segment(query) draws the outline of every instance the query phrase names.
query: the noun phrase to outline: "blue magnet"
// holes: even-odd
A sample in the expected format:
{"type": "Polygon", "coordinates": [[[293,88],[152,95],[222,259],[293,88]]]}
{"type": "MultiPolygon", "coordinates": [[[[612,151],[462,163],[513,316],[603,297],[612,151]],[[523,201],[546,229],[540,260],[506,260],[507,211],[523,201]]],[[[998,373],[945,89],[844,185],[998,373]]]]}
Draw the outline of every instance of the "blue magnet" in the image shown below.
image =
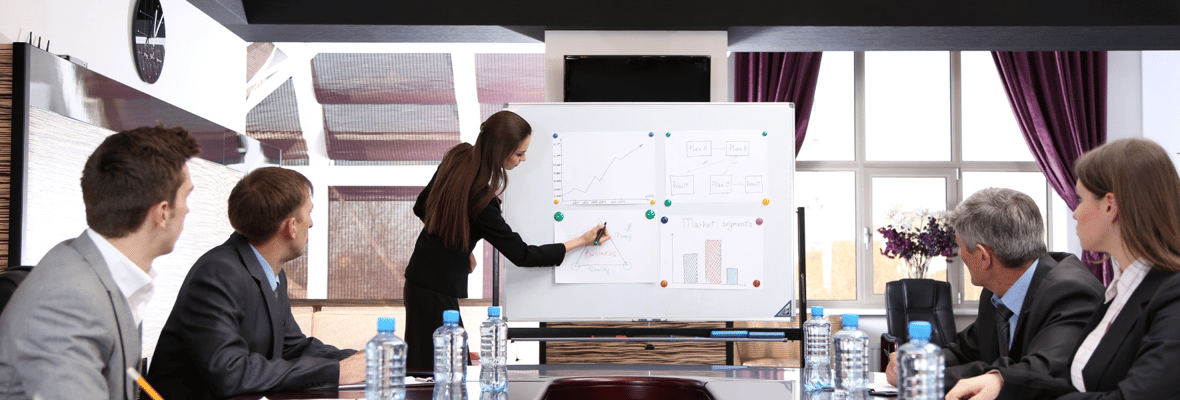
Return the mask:
{"type": "Polygon", "coordinates": [[[654,137],[654,132],[649,132],[649,137],[654,137]]]}
{"type": "Polygon", "coordinates": [[[669,221],[668,217],[664,216],[666,217],[661,217],[661,222],[665,224],[669,221]]]}
{"type": "Polygon", "coordinates": [[[558,136],[557,132],[556,134],[555,132],[553,135],[553,138],[557,138],[558,136]]]}
{"type": "Polygon", "coordinates": [[[561,221],[564,219],[564,215],[562,212],[558,212],[554,214],[554,219],[557,221],[561,221]]]}
{"type": "Polygon", "coordinates": [[[646,215],[647,219],[653,219],[656,215],[655,211],[649,209],[648,211],[647,209],[646,215]]]}

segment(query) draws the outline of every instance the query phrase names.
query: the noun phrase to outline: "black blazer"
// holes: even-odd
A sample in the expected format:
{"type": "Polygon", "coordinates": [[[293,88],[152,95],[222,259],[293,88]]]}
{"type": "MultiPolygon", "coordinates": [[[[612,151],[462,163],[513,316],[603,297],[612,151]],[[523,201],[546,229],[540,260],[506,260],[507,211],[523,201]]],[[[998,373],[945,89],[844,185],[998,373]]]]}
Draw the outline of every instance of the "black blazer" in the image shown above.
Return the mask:
{"type": "Polygon", "coordinates": [[[151,365],[148,379],[163,397],[170,400],[224,398],[245,394],[301,390],[336,389],[339,381],[339,361],[353,354],[355,350],[341,350],[304,335],[293,318],[287,293],[287,280],[284,272],[280,272],[277,290],[272,290],[259,261],[244,236],[234,233],[225,243],[208,251],[192,267],[182,285],[172,311],[161,333],[151,365]]]}
{"type": "MultiPolygon", "coordinates": [[[[1085,268],[1077,257],[1067,253],[1050,253],[1041,258],[1031,280],[1018,320],[1008,357],[1000,357],[995,322],[995,308],[991,302],[992,292],[985,289],[981,292],[977,320],[957,335],[954,342],[943,349],[947,367],[945,371],[945,389],[950,390],[961,379],[977,376],[992,369],[1030,371],[1053,376],[1068,376],[1070,361],[1078,345],[1075,339],[1081,335],[1086,322],[1102,302],[1104,289],[1101,283],[1085,268]]],[[[1019,379],[1009,380],[1005,374],[1005,385],[998,399],[1039,399],[1043,394],[1019,379]]]]}
{"type": "MultiPolygon", "coordinates": [[[[469,249],[447,248],[440,237],[427,233],[424,228],[417,239],[416,244],[405,271],[406,280],[419,286],[458,298],[467,298],[467,279],[470,263],[469,256],[479,240],[485,239],[518,267],[559,266],[565,256],[564,244],[559,243],[536,246],[527,244],[504,220],[499,199],[493,198],[471,223],[469,249]]],[[[437,173],[419,195],[412,210],[422,220],[425,215],[425,204],[436,178],[437,173]]]]}
{"type": "MultiPolygon", "coordinates": [[[[1153,269],[1146,275],[1112,323],[1082,371],[1087,393],[1076,392],[1065,395],[1062,399],[1180,399],[1180,381],[1176,372],[1180,364],[1180,275],[1153,269]]],[[[1104,304],[1095,314],[1079,339],[1078,344],[1099,324],[1110,304],[1104,304]]]]}

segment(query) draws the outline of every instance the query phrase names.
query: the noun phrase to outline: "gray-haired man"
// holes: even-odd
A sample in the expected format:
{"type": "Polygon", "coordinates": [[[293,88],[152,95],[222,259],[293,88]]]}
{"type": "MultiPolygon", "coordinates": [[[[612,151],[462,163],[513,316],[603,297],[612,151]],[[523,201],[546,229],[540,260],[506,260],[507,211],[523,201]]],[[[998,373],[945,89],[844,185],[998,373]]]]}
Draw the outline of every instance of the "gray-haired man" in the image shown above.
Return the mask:
{"type": "MultiPolygon", "coordinates": [[[[975,193],[958,205],[952,213],[951,224],[955,230],[961,258],[970,274],[972,284],[983,287],[976,321],[957,334],[953,342],[942,349],[946,358],[945,389],[951,389],[959,380],[987,373],[1001,373],[1008,368],[1034,371],[1066,378],[1078,338],[1094,310],[1100,305],[1103,297],[1103,285],[1070,253],[1048,253],[1043,239],[1044,225],[1038,208],[1031,197],[1012,189],[988,188],[975,193]]],[[[1040,393],[1019,378],[1004,374],[1005,383],[998,399],[1035,399],[1040,393]]],[[[896,356],[892,356],[886,372],[891,383],[896,383],[896,356]]]]}

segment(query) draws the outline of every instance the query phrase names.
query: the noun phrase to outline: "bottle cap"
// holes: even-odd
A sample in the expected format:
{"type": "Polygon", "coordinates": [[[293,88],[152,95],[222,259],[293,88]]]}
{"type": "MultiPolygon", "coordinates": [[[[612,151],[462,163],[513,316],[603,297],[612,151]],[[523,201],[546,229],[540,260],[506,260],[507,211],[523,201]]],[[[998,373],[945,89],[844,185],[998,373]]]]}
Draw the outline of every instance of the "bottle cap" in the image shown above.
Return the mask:
{"type": "Polygon", "coordinates": [[[816,317],[822,317],[824,316],[823,307],[821,306],[812,306],[811,309],[811,314],[816,317]]]}
{"type": "Polygon", "coordinates": [[[460,316],[459,311],[455,310],[446,310],[443,314],[443,319],[444,323],[458,323],[460,316]]]}
{"type": "Polygon", "coordinates": [[[501,308],[497,306],[492,306],[488,307],[488,316],[491,317],[499,317],[501,314],[501,308]]]}
{"type": "Polygon", "coordinates": [[[858,326],[859,318],[859,314],[844,314],[842,317],[842,322],[843,328],[848,329],[856,329],[858,326]]]}
{"type": "Polygon", "coordinates": [[[396,323],[395,318],[391,317],[380,317],[377,321],[377,330],[380,332],[391,332],[395,331],[396,323]]]}
{"type": "Polygon", "coordinates": [[[932,332],[932,326],[929,322],[923,321],[912,321],[909,325],[909,334],[911,340],[929,340],[932,332]]]}

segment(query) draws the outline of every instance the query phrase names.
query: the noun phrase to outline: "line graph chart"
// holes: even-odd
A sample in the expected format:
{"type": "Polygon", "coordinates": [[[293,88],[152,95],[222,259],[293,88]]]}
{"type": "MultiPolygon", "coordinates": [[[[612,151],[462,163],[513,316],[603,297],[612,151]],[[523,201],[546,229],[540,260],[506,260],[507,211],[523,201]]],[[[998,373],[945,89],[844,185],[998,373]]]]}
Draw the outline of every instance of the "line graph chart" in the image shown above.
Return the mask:
{"type": "Polygon", "coordinates": [[[653,139],[645,132],[577,132],[573,133],[559,133],[553,141],[553,197],[566,205],[592,204],[642,204],[654,199],[655,155],[653,139]]]}

